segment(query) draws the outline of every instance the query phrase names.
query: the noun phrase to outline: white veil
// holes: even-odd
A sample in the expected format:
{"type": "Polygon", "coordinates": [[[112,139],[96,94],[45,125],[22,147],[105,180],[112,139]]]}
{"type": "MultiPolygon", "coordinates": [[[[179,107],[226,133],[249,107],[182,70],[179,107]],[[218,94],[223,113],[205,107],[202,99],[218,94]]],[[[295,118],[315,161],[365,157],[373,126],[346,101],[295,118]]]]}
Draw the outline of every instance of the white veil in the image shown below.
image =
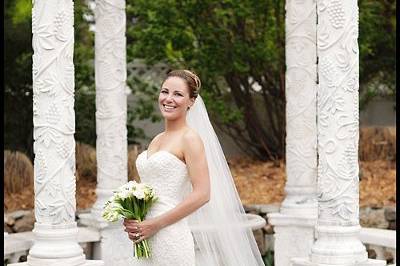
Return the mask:
{"type": "Polygon", "coordinates": [[[211,194],[209,202],[189,216],[188,219],[196,245],[196,265],[219,266],[255,266],[264,265],[251,228],[245,226],[247,220],[229,168],[221,146],[209,119],[205,105],[199,94],[194,104],[187,113],[186,119],[188,126],[197,131],[201,138],[204,144],[209,169],[211,189],[211,194]]]}

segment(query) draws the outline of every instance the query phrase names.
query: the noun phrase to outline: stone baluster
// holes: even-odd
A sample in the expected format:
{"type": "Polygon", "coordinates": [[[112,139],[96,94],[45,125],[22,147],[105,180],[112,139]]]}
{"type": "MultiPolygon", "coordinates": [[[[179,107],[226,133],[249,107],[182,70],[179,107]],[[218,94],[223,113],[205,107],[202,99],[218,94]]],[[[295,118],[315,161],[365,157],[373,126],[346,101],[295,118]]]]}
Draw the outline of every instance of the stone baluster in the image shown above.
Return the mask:
{"type": "Polygon", "coordinates": [[[34,53],[32,74],[33,80],[33,113],[34,135],[34,151],[35,155],[34,164],[35,222],[33,233],[35,238],[26,262],[21,264],[33,266],[62,265],[104,265],[101,261],[86,261],[81,247],[77,241],[78,228],[75,219],[76,202],[75,195],[76,188],[75,171],[75,142],[74,138],[75,128],[74,97],[74,66],[73,62],[74,40],[74,12],[72,0],[57,0],[51,1],[37,0],[33,2],[32,15],[32,29],[33,35],[32,44],[34,53]]]}
{"type": "Polygon", "coordinates": [[[307,256],[314,241],[314,228],[317,217],[317,132],[316,115],[317,73],[316,66],[317,62],[316,51],[316,0],[287,0],[285,24],[286,32],[286,130],[286,169],[287,181],[285,187],[286,197],[283,202],[279,213],[272,213],[268,215],[269,222],[274,225],[275,237],[275,266],[289,266],[291,256],[307,256]]]}
{"type": "Polygon", "coordinates": [[[80,215],[82,224],[93,226],[101,230],[101,242],[95,244],[93,252],[95,258],[101,258],[108,266],[127,265],[132,264],[133,245],[120,223],[108,224],[101,216],[104,204],[112,194],[114,189],[128,182],[127,159],[127,131],[126,124],[127,120],[126,51],[126,23],[125,0],[96,0],[95,5],[95,68],[96,102],[96,126],[97,140],[96,144],[97,160],[97,185],[96,192],[97,198],[90,215],[84,214],[80,215]]]}
{"type": "Polygon", "coordinates": [[[359,80],[358,19],[358,11],[357,0],[332,0],[328,1],[317,0],[317,12],[318,16],[317,33],[318,74],[319,82],[317,99],[318,127],[318,220],[316,228],[317,239],[312,248],[310,256],[305,259],[292,259],[293,265],[385,265],[385,261],[373,260],[368,260],[366,249],[357,236],[360,230],[359,219],[359,176],[358,153],[359,129],[359,96],[358,92],[359,80]]]}

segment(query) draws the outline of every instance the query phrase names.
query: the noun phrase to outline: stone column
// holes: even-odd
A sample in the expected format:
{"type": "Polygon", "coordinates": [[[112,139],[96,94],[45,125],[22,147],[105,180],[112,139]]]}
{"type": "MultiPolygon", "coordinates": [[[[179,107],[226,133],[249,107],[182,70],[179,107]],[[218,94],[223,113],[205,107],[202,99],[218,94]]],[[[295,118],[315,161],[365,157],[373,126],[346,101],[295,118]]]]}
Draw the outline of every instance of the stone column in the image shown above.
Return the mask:
{"type": "Polygon", "coordinates": [[[96,93],[96,126],[97,140],[96,144],[97,160],[97,186],[96,191],[97,199],[89,215],[80,215],[81,223],[99,228],[102,235],[101,242],[96,244],[94,250],[94,256],[105,261],[105,264],[110,266],[125,265],[132,263],[133,245],[120,223],[108,224],[101,216],[104,204],[116,188],[128,182],[127,159],[127,131],[126,124],[127,120],[126,51],[126,23],[125,0],[97,0],[95,10],[95,71],[96,93]]]}
{"type": "Polygon", "coordinates": [[[292,259],[293,265],[385,265],[384,261],[368,260],[366,249],[358,238],[359,228],[359,176],[358,153],[359,129],[359,101],[358,97],[359,75],[358,24],[358,11],[357,0],[333,0],[327,1],[317,0],[318,21],[317,28],[317,51],[319,60],[318,69],[319,82],[317,99],[318,125],[318,205],[317,239],[312,248],[310,256],[305,259],[292,259]]]}
{"type": "Polygon", "coordinates": [[[317,175],[317,134],[316,115],[317,73],[316,66],[317,62],[316,53],[316,0],[287,0],[285,24],[286,32],[286,122],[286,169],[287,181],[285,187],[286,196],[279,213],[272,213],[268,215],[269,222],[274,225],[275,237],[275,266],[288,266],[291,258],[297,256],[308,256],[314,241],[314,228],[317,217],[317,187],[316,183],[317,175]]]}
{"type": "Polygon", "coordinates": [[[34,180],[35,208],[34,243],[31,248],[26,262],[21,264],[36,266],[59,265],[104,265],[101,261],[86,261],[81,247],[76,240],[78,231],[75,219],[76,202],[75,195],[76,188],[75,171],[75,145],[74,134],[75,130],[74,95],[74,75],[73,52],[74,47],[73,0],[56,0],[52,1],[36,0],[33,4],[32,14],[33,50],[33,113],[34,135],[34,180]]]}

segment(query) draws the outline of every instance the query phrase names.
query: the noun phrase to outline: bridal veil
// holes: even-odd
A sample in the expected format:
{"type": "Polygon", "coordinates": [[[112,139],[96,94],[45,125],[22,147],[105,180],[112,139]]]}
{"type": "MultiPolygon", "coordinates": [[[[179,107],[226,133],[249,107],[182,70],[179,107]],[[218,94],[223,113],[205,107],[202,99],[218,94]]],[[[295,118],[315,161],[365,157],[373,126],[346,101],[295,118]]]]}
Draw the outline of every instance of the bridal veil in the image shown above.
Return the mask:
{"type": "Polygon", "coordinates": [[[190,215],[188,219],[194,238],[196,249],[196,265],[219,266],[255,266],[264,265],[251,228],[245,226],[247,219],[221,146],[210,121],[208,115],[205,105],[199,94],[194,104],[188,112],[186,118],[188,126],[197,131],[203,141],[210,174],[211,194],[209,202],[190,215]]]}

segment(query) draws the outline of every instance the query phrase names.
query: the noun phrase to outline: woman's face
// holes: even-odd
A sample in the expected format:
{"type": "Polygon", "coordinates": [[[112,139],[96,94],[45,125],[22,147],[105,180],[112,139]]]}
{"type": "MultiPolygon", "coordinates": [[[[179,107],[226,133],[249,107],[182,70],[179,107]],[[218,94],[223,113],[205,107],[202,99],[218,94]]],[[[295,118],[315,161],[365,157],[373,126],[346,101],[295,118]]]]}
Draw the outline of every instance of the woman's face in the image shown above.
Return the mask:
{"type": "Polygon", "coordinates": [[[169,77],[162,85],[158,100],[161,113],[163,117],[169,120],[174,120],[182,116],[186,116],[187,108],[192,105],[192,99],[190,99],[189,90],[185,82],[182,78],[176,77],[169,77]]]}

